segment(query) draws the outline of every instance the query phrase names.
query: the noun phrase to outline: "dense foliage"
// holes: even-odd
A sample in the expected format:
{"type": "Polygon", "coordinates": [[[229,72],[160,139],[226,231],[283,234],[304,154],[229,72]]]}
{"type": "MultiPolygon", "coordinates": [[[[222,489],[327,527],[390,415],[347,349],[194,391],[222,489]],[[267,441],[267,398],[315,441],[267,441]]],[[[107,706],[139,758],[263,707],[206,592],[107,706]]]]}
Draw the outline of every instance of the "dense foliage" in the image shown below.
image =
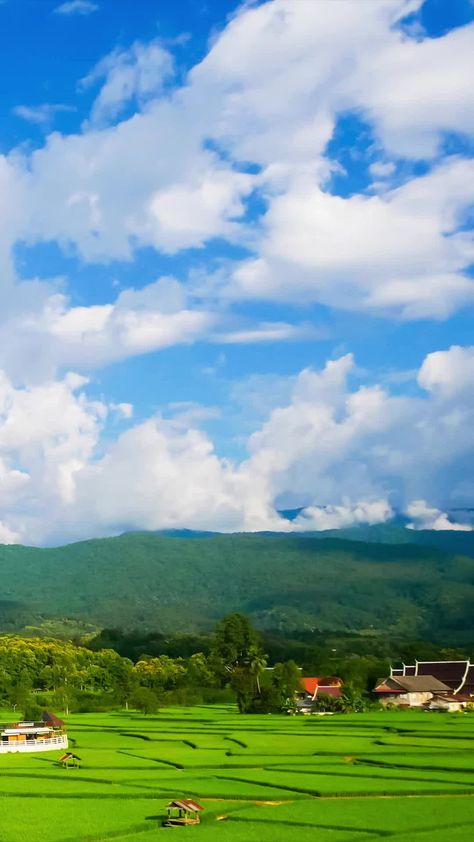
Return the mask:
{"type": "Polygon", "coordinates": [[[163,633],[207,631],[224,614],[237,611],[247,613],[260,628],[287,630],[351,631],[355,630],[458,641],[472,632],[474,597],[474,560],[467,556],[447,554],[433,547],[369,543],[311,536],[235,535],[212,535],[199,538],[133,533],[118,538],[86,541],[64,547],[42,549],[17,546],[0,546],[3,581],[0,609],[0,629],[57,635],[62,617],[67,636],[75,627],[82,632],[87,622],[98,628],[120,626],[126,629],[157,630],[163,633]]]}
{"type": "Polygon", "coordinates": [[[289,708],[299,685],[300,672],[294,663],[277,664],[272,671],[265,671],[267,662],[262,650],[259,636],[245,616],[234,614],[222,620],[211,639],[210,653],[195,652],[186,658],[144,654],[134,663],[111,649],[91,649],[68,642],[36,638],[24,638],[12,635],[0,637],[0,702],[19,710],[24,716],[35,719],[40,716],[42,706],[50,703],[63,710],[100,710],[130,704],[147,714],[155,712],[160,704],[205,702],[237,699],[241,711],[279,712],[289,708]]]}

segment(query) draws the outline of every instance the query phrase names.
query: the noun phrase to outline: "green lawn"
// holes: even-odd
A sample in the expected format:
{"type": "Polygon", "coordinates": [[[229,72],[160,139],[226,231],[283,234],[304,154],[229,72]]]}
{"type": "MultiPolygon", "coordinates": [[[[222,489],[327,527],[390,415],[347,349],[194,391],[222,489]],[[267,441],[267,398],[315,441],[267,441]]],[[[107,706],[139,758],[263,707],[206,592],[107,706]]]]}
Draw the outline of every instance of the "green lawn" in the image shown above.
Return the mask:
{"type": "Polygon", "coordinates": [[[135,712],[71,715],[68,720],[71,747],[82,759],[81,769],[64,770],[56,764],[59,752],[0,756],[0,842],[143,842],[171,832],[160,827],[168,799],[192,796],[205,806],[201,825],[180,831],[199,840],[230,842],[284,842],[297,838],[299,842],[363,842],[386,838],[396,842],[470,842],[474,832],[474,716],[391,712],[329,717],[239,716],[232,707],[167,708],[160,715],[145,717],[135,712]]]}

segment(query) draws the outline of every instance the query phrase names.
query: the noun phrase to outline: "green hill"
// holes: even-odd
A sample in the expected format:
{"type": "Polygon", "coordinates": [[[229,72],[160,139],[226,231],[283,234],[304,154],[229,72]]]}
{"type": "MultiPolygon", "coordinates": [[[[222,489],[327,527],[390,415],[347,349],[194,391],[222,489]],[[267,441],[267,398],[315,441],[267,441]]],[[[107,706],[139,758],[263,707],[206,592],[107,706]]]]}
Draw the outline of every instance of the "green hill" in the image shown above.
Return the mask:
{"type": "Polygon", "coordinates": [[[284,629],[380,630],[409,635],[450,635],[472,628],[474,600],[474,559],[465,556],[448,554],[435,548],[403,544],[380,544],[309,536],[217,535],[193,538],[145,533],[131,533],[115,538],[86,541],[58,548],[0,547],[3,592],[0,604],[0,628],[15,628],[43,617],[67,618],[102,626],[172,631],[206,629],[228,611],[246,611],[259,626],[284,629]]]}

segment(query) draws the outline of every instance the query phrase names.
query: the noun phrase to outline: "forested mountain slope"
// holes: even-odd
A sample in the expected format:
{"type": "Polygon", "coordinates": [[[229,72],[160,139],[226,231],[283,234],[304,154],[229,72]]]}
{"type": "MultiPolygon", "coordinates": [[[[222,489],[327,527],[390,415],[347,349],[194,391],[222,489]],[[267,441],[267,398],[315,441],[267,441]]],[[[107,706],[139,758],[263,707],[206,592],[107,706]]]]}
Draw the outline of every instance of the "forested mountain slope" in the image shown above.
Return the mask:
{"type": "Polygon", "coordinates": [[[57,548],[0,547],[2,590],[0,609],[0,628],[20,626],[37,616],[76,618],[102,626],[170,631],[207,629],[228,611],[245,611],[261,626],[285,629],[319,628],[348,630],[381,629],[409,635],[451,635],[472,626],[474,599],[474,559],[451,555],[436,549],[411,545],[369,543],[307,536],[231,535],[211,535],[199,539],[146,533],[131,533],[115,538],[92,540],[57,548]]]}

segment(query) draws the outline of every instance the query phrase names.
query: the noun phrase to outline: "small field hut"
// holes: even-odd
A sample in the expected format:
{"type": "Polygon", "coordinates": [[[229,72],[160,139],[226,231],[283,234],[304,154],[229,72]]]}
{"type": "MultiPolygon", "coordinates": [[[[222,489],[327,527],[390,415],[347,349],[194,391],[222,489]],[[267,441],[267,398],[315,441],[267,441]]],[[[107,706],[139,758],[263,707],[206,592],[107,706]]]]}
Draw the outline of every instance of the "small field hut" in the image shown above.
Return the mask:
{"type": "Polygon", "coordinates": [[[163,823],[164,827],[195,825],[200,823],[200,813],[204,808],[192,799],[176,799],[169,803],[167,809],[167,818],[163,823]]]}

